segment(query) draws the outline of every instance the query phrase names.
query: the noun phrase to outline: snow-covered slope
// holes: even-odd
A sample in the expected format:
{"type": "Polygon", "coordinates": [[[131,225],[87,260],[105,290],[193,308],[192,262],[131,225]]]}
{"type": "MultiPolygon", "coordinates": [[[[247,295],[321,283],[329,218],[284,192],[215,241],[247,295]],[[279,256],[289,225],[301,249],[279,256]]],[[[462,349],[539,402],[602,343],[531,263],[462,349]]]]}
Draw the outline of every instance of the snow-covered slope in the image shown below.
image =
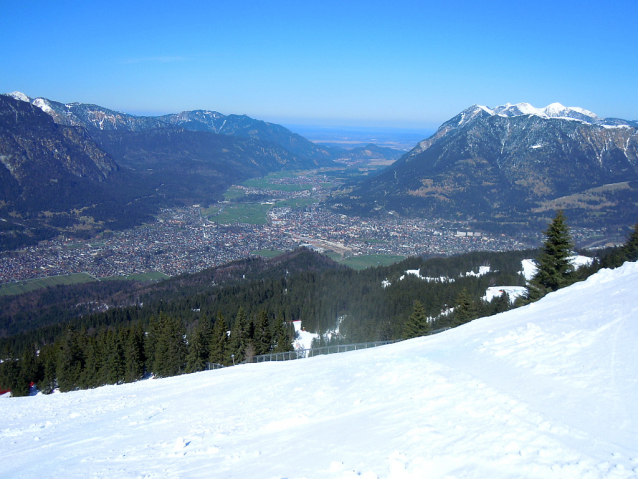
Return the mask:
{"type": "Polygon", "coordinates": [[[615,271],[604,270],[584,282],[549,295],[533,305],[479,320],[440,334],[373,349],[282,363],[261,363],[165,379],[49,396],[0,400],[0,475],[7,477],[120,477],[333,478],[629,478],[638,476],[638,320],[638,264],[630,263],[615,271]]]}

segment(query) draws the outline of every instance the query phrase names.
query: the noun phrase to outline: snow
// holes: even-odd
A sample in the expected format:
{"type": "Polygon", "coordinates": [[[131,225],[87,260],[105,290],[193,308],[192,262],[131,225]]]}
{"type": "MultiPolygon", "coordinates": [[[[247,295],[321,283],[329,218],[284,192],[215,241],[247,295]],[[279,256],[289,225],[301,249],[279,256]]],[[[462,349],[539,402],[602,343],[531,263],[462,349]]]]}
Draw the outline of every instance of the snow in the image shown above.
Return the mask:
{"type": "Polygon", "coordinates": [[[479,277],[489,273],[491,271],[491,267],[489,266],[480,266],[479,268],[479,272],[477,273],[473,271],[466,272],[464,275],[460,275],[465,277],[472,276],[479,277]]]}
{"type": "MultiPolygon", "coordinates": [[[[526,280],[529,281],[533,278],[536,273],[537,269],[534,259],[525,259],[521,261],[523,270],[522,273],[526,280]]],[[[570,261],[573,266],[577,269],[583,266],[592,264],[593,258],[574,254],[570,261]]]]}
{"type": "MultiPolygon", "coordinates": [[[[455,279],[444,276],[438,277],[434,277],[422,276],[420,273],[420,268],[415,270],[406,270],[404,275],[399,277],[399,282],[405,279],[406,275],[412,275],[418,278],[427,282],[455,282],[455,279]]],[[[484,275],[490,272],[491,270],[490,266],[479,266],[479,272],[469,271],[465,273],[461,273],[460,277],[474,276],[477,277],[484,275]]],[[[392,284],[386,279],[382,281],[382,287],[386,288],[392,284]]]]}
{"type": "Polygon", "coordinates": [[[310,478],[416,479],[421,478],[635,478],[638,474],[638,329],[638,263],[628,263],[616,270],[603,270],[585,281],[548,295],[535,304],[469,323],[442,333],[382,347],[294,361],[252,364],[176,377],[53,395],[0,400],[0,471],[4,477],[37,478],[53,475],[67,477],[310,478]]]}
{"type": "Polygon", "coordinates": [[[537,271],[537,267],[533,259],[525,259],[521,261],[523,270],[522,273],[525,279],[529,281],[533,278],[537,271]]]}
{"type": "Polygon", "coordinates": [[[10,96],[15,99],[29,103],[30,103],[30,98],[26,95],[23,93],[18,91],[14,91],[14,92],[5,95],[10,96]]]}
{"type": "Polygon", "coordinates": [[[45,99],[41,98],[38,98],[32,103],[46,113],[50,113],[54,111],[53,110],[49,105],[45,99]]]}
{"type": "Polygon", "coordinates": [[[496,286],[494,287],[488,287],[485,295],[482,299],[486,301],[491,302],[495,298],[500,296],[504,293],[508,293],[511,304],[519,297],[524,296],[527,292],[527,288],[522,286],[496,286]]]}
{"type": "Polygon", "coordinates": [[[313,339],[318,339],[319,335],[315,333],[311,333],[306,331],[302,326],[302,320],[293,321],[296,336],[293,344],[296,349],[310,349],[312,344],[313,339]]]}
{"type": "Polygon", "coordinates": [[[601,123],[600,118],[592,112],[579,107],[566,107],[557,102],[551,104],[543,108],[537,108],[528,103],[523,102],[515,104],[508,103],[493,108],[477,105],[480,108],[492,115],[497,115],[505,117],[510,117],[526,115],[532,115],[547,119],[550,118],[556,118],[581,121],[591,123],[601,123]]]}

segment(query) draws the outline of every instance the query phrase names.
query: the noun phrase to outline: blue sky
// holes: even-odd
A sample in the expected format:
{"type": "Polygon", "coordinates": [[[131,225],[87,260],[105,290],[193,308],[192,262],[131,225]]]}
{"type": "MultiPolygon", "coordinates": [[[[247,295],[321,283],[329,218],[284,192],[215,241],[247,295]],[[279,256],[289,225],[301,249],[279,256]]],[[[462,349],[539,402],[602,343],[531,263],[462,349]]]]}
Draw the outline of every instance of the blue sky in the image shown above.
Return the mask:
{"type": "Polygon", "coordinates": [[[81,101],[135,114],[162,114],[194,109],[209,109],[288,124],[379,126],[432,129],[473,103],[490,106],[526,101],[540,108],[556,101],[569,106],[580,106],[603,116],[638,119],[638,52],[636,36],[638,1],[543,0],[527,1],[317,1],[162,1],[0,1],[0,92],[19,91],[64,102],[81,101]]]}

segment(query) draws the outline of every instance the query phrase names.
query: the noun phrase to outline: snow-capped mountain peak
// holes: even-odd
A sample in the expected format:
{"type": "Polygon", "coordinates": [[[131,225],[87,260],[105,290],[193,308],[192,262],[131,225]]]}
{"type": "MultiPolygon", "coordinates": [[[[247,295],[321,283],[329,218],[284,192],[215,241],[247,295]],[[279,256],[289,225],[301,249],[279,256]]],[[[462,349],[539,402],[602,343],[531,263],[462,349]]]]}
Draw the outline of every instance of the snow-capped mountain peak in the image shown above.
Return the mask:
{"type": "Polygon", "coordinates": [[[31,102],[31,100],[28,96],[23,93],[18,91],[13,92],[5,94],[17,100],[23,101],[29,103],[31,102]]]}
{"type": "Polygon", "coordinates": [[[523,102],[515,104],[508,103],[492,108],[480,105],[473,106],[479,108],[492,115],[497,115],[505,117],[513,117],[527,115],[532,115],[544,118],[559,118],[579,120],[591,123],[599,122],[599,117],[595,114],[589,111],[579,107],[566,107],[560,103],[556,102],[552,103],[544,108],[537,108],[529,103],[523,102]]]}

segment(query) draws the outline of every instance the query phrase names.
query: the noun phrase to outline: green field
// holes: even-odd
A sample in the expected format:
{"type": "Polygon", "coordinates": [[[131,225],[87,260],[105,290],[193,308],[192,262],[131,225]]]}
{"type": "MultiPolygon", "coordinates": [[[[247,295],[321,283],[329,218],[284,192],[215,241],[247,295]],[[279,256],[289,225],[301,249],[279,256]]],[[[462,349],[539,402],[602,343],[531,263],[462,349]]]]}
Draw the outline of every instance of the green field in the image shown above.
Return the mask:
{"type": "Polygon", "coordinates": [[[278,250],[260,250],[256,251],[251,251],[251,254],[257,255],[266,258],[270,258],[279,256],[285,253],[284,251],[278,250]]]}
{"type": "Polygon", "coordinates": [[[155,271],[149,271],[151,272],[133,274],[129,275],[119,276],[113,276],[109,277],[101,278],[101,280],[111,281],[116,280],[127,280],[145,282],[153,281],[157,281],[169,278],[169,276],[163,273],[155,271]]]}
{"type": "Polygon", "coordinates": [[[343,259],[340,263],[357,270],[361,270],[369,267],[386,266],[402,261],[406,257],[399,255],[362,255],[360,256],[353,256],[343,259]]]}
{"type": "Polygon", "coordinates": [[[329,250],[324,253],[324,254],[334,261],[340,261],[344,258],[343,257],[342,255],[331,250],[329,250]]]}
{"type": "Polygon", "coordinates": [[[224,199],[228,201],[245,196],[245,192],[243,189],[233,186],[232,185],[224,194],[224,199]]]}
{"type": "Polygon", "coordinates": [[[313,204],[317,202],[317,200],[312,198],[292,198],[280,201],[275,204],[275,207],[282,208],[280,207],[300,208],[304,208],[313,204]]]}
{"type": "Polygon", "coordinates": [[[22,293],[52,286],[76,284],[97,281],[95,278],[86,273],[76,273],[74,274],[39,278],[23,281],[4,284],[0,285],[0,296],[21,294],[22,293]]]}
{"type": "Polygon", "coordinates": [[[225,204],[221,206],[216,214],[211,214],[207,217],[210,221],[221,224],[245,223],[252,224],[267,224],[267,214],[272,205],[266,204],[244,203],[238,204],[225,204]]]}
{"type": "Polygon", "coordinates": [[[304,185],[296,184],[277,184],[271,183],[270,179],[268,177],[264,178],[252,179],[247,180],[242,183],[245,186],[262,189],[271,190],[275,190],[289,192],[294,192],[312,189],[313,186],[309,184],[304,185]]]}

